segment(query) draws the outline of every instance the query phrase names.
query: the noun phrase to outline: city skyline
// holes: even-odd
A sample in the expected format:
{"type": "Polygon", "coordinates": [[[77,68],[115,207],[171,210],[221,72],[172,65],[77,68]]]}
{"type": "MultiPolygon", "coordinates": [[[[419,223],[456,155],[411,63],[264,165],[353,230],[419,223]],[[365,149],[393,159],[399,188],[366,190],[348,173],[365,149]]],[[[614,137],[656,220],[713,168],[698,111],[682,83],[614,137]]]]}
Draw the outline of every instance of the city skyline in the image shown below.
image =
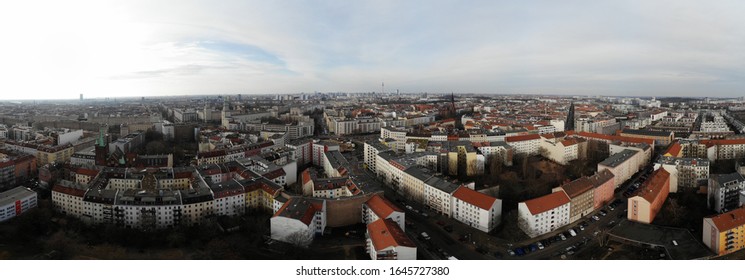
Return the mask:
{"type": "Polygon", "coordinates": [[[699,3],[691,1],[572,3],[537,3],[481,2],[468,6],[454,2],[382,2],[301,4],[226,2],[216,5],[205,2],[131,2],[79,1],[60,3],[42,1],[41,5],[27,2],[1,4],[0,21],[6,42],[0,55],[4,62],[0,68],[7,82],[0,86],[1,99],[77,99],[81,92],[88,98],[158,96],[307,93],[318,92],[380,92],[383,81],[387,92],[461,92],[505,94],[634,96],[741,97],[743,89],[745,50],[745,23],[738,19],[743,4],[736,2],[699,3]]]}

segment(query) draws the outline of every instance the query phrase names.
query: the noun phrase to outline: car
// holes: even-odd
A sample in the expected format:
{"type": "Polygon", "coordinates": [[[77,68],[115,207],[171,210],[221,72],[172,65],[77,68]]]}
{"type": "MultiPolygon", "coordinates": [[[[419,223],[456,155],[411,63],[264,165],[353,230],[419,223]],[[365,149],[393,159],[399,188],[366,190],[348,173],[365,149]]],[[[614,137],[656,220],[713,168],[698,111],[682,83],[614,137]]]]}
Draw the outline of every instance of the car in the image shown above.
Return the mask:
{"type": "Polygon", "coordinates": [[[580,224],[579,227],[580,230],[583,231],[585,230],[585,227],[584,226],[580,224]]]}
{"type": "Polygon", "coordinates": [[[514,251],[510,249],[507,250],[508,255],[513,256],[517,255],[516,254],[515,251],[514,251]]]}
{"type": "Polygon", "coordinates": [[[593,215],[592,218],[594,221],[599,221],[599,217],[597,215],[593,215]]]}
{"type": "Polygon", "coordinates": [[[423,239],[424,237],[424,240],[430,240],[431,238],[426,232],[422,232],[421,235],[423,239]]]}
{"type": "Polygon", "coordinates": [[[590,225],[585,221],[584,221],[580,223],[580,225],[586,227],[590,225]]]}
{"type": "Polygon", "coordinates": [[[520,248],[516,248],[514,252],[515,252],[515,255],[520,256],[521,256],[525,255],[525,251],[521,246],[520,248]]]}
{"type": "Polygon", "coordinates": [[[565,235],[562,233],[560,235],[559,233],[559,237],[562,239],[560,240],[566,240],[567,239],[565,235]]]}
{"type": "Polygon", "coordinates": [[[622,219],[627,216],[623,213],[621,213],[617,215],[618,220],[619,219],[622,219]]]}
{"type": "Polygon", "coordinates": [[[445,230],[445,231],[451,233],[449,232],[453,232],[453,228],[452,225],[447,225],[442,228],[445,230]]]}
{"type": "Polygon", "coordinates": [[[600,210],[599,213],[601,216],[606,216],[607,214],[607,212],[603,210],[600,210]]]}
{"type": "Polygon", "coordinates": [[[611,211],[615,210],[615,206],[611,204],[612,205],[608,205],[608,209],[611,211]]]}
{"type": "Polygon", "coordinates": [[[577,236],[577,234],[575,230],[573,229],[569,229],[569,233],[572,237],[577,236]]]}
{"type": "Polygon", "coordinates": [[[537,246],[539,250],[541,250],[545,249],[545,246],[539,241],[540,242],[536,242],[536,246],[537,246]]]}
{"type": "Polygon", "coordinates": [[[413,210],[413,207],[409,205],[406,205],[405,208],[409,210],[413,210]]]}
{"type": "Polygon", "coordinates": [[[554,242],[558,242],[562,240],[558,235],[556,236],[555,236],[552,238],[554,242]]]}

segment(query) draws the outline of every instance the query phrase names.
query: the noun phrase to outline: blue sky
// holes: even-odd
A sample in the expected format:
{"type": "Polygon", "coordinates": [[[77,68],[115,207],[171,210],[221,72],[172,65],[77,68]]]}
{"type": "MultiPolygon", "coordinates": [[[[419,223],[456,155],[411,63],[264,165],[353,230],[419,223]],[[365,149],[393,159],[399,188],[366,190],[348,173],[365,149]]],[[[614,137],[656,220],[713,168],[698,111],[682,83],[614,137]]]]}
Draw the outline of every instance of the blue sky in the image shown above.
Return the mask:
{"type": "Polygon", "coordinates": [[[0,99],[76,98],[80,92],[89,97],[208,94],[265,94],[325,91],[379,92],[383,80],[387,90],[407,92],[465,92],[490,93],[688,96],[745,96],[745,15],[745,1],[320,1],[19,1],[0,4],[0,69],[5,81],[0,84],[0,99]]]}

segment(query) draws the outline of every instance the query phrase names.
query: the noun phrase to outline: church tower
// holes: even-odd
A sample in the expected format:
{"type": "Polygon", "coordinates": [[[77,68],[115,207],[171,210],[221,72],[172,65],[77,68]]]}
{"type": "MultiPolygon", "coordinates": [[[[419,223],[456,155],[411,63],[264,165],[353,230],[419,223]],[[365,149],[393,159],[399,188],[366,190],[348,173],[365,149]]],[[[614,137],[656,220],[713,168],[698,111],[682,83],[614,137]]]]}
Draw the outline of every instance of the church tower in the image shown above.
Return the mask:
{"type": "Polygon", "coordinates": [[[99,129],[99,135],[96,140],[95,145],[95,164],[98,166],[106,166],[107,164],[108,148],[108,144],[105,138],[105,132],[106,126],[102,124],[99,129]]]}

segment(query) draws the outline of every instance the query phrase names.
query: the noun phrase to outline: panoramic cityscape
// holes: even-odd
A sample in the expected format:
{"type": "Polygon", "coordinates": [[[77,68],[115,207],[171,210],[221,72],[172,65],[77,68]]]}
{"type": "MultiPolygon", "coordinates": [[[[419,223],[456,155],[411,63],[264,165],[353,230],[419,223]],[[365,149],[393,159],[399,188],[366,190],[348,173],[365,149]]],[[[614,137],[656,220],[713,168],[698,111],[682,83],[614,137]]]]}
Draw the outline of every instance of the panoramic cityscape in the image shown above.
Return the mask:
{"type": "Polygon", "coordinates": [[[333,93],[120,98],[79,99],[63,101],[10,101],[0,103],[1,174],[2,189],[0,234],[7,242],[0,250],[4,259],[307,259],[391,260],[588,259],[680,260],[742,257],[745,205],[745,98],[633,98],[629,97],[448,94],[369,92],[365,93],[333,93]]]}
{"type": "Polygon", "coordinates": [[[279,278],[450,277],[460,279],[488,276],[546,278],[562,273],[574,278],[621,278],[640,271],[652,277],[699,277],[738,268],[726,261],[745,259],[745,20],[745,3],[738,1],[482,1],[321,1],[303,2],[239,0],[213,1],[30,0],[0,2],[0,240],[0,268],[10,277],[75,275],[82,277],[136,277],[120,271],[125,267],[142,274],[191,279],[250,276],[279,278]]]}

